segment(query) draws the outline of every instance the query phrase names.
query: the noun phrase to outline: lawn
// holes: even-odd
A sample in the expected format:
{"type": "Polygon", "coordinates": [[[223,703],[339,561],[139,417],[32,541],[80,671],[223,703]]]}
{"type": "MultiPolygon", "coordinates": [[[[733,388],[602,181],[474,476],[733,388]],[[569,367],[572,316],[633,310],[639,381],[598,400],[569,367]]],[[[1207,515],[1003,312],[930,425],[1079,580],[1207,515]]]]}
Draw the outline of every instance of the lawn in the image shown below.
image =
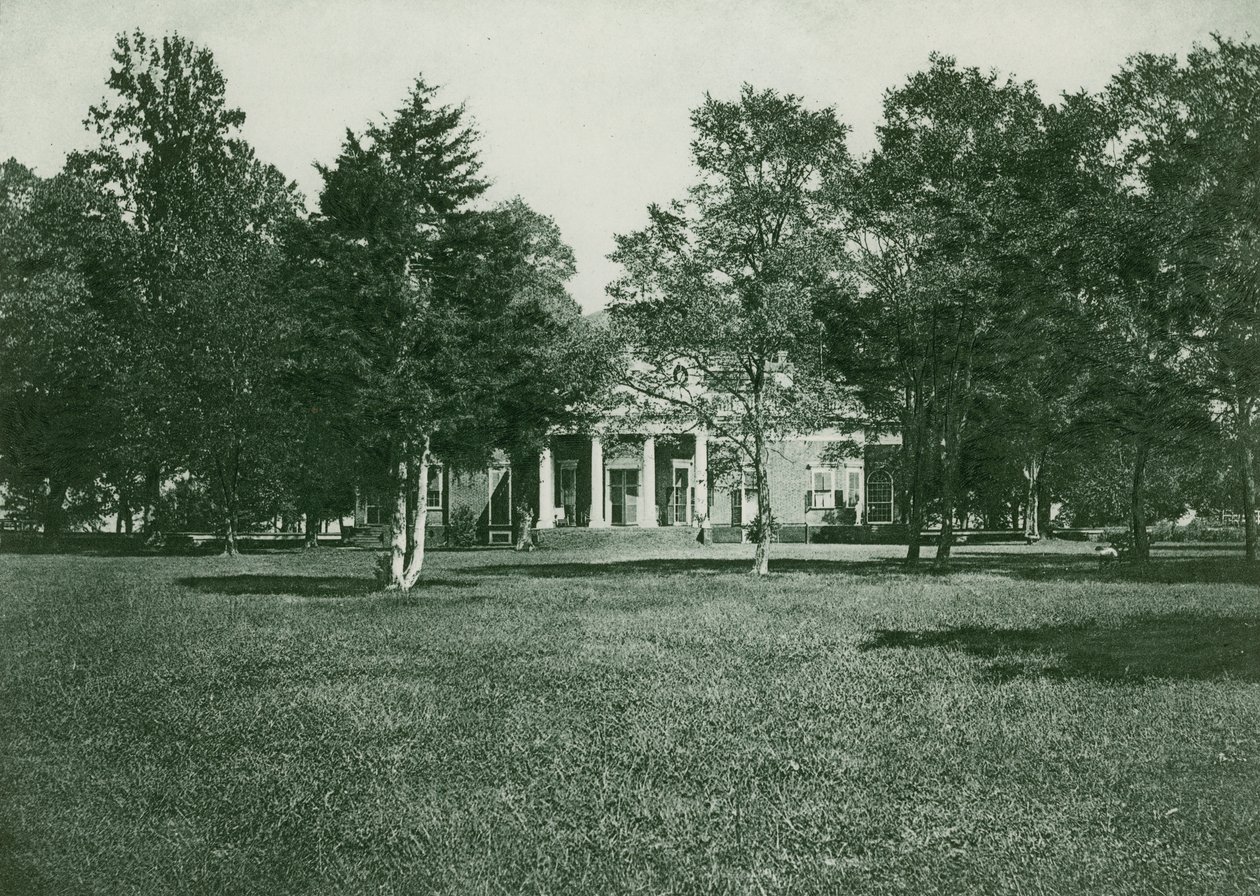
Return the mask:
{"type": "Polygon", "coordinates": [[[1099,569],[1084,545],[963,548],[950,576],[903,572],[891,547],[779,546],[769,582],[746,577],[746,546],[635,549],[628,540],[618,550],[432,553],[424,585],[403,598],[373,591],[371,553],[338,549],[225,558],[0,555],[0,892],[17,894],[672,893],[913,893],[1212,894],[1260,893],[1260,574],[1229,551],[1159,550],[1149,570],[1099,569]]]}

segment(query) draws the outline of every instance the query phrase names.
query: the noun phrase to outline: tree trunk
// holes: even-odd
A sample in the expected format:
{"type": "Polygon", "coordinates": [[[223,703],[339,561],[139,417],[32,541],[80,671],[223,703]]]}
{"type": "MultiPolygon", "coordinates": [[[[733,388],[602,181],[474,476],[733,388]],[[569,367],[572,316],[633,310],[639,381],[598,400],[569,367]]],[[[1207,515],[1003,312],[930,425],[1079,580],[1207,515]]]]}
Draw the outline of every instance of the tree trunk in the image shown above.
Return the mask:
{"type": "Polygon", "coordinates": [[[234,509],[230,509],[226,516],[226,520],[223,555],[224,556],[234,557],[238,555],[237,538],[237,527],[236,514],[234,509]]]}
{"type": "Polygon", "coordinates": [[[130,535],[130,507],[128,494],[126,488],[119,488],[118,493],[118,504],[117,508],[116,533],[120,533],[125,532],[130,535]]]}
{"type": "Polygon", "coordinates": [[[1027,496],[1025,504],[1025,518],[1024,535],[1029,542],[1040,540],[1039,519],[1040,515],[1039,504],[1039,481],[1041,461],[1035,454],[1028,458],[1024,470],[1024,476],[1027,481],[1027,496]]]}
{"type": "Polygon", "coordinates": [[[754,474],[757,487],[758,507],[758,538],[754,554],[753,575],[760,577],[769,575],[769,554],[770,550],[772,518],[770,497],[766,472],[766,453],[764,449],[764,437],[759,427],[754,434],[754,445],[756,456],[754,474]]]}
{"type": "Polygon", "coordinates": [[[145,513],[142,527],[148,543],[161,542],[163,523],[160,505],[161,499],[161,471],[159,466],[152,464],[145,473],[144,488],[146,496],[145,513]]]}
{"type": "Polygon", "coordinates": [[[42,509],[42,517],[43,538],[48,541],[56,541],[63,532],[65,524],[65,510],[64,506],[69,487],[64,481],[57,478],[51,478],[48,482],[44,505],[42,509]]]}
{"type": "Polygon", "coordinates": [[[1051,504],[1049,486],[1044,471],[1044,463],[1038,474],[1038,529],[1043,536],[1050,537],[1050,522],[1051,504]]]}
{"type": "Polygon", "coordinates": [[[237,500],[234,487],[228,492],[226,501],[225,530],[223,556],[234,557],[238,555],[237,537],[238,521],[238,511],[237,500]]]}
{"type": "Polygon", "coordinates": [[[1144,440],[1138,443],[1134,465],[1131,498],[1131,521],[1134,549],[1134,562],[1145,563],[1149,558],[1149,545],[1146,527],[1143,492],[1145,466],[1148,458],[1149,447],[1144,440]]]}
{"type": "Polygon", "coordinates": [[[956,424],[947,420],[942,461],[941,516],[941,528],[934,565],[935,569],[944,569],[948,567],[951,557],[954,529],[954,518],[960,472],[960,433],[956,424]]]}
{"type": "Polygon", "coordinates": [[[391,473],[394,492],[394,501],[390,516],[390,544],[388,589],[404,589],[408,532],[408,466],[404,447],[394,448],[391,473]]]}
{"type": "Polygon", "coordinates": [[[304,549],[308,550],[318,548],[318,537],[322,514],[319,499],[307,496],[303,528],[304,534],[304,549]]]}
{"type": "Polygon", "coordinates": [[[406,549],[406,561],[401,582],[399,587],[405,591],[414,586],[420,577],[423,569],[427,524],[427,485],[430,462],[429,454],[431,443],[431,436],[426,436],[419,454],[408,458],[408,469],[415,473],[410,479],[409,495],[405,496],[414,508],[411,514],[411,526],[407,534],[406,549]]]}
{"type": "Polygon", "coordinates": [[[938,569],[944,569],[948,567],[952,551],[954,529],[952,504],[954,499],[953,488],[948,484],[943,484],[942,491],[942,517],[940,533],[938,538],[936,555],[933,566],[938,569]]]}
{"type": "Polygon", "coordinates": [[[908,541],[906,560],[907,564],[916,564],[921,558],[922,532],[924,517],[921,494],[916,494],[912,492],[910,512],[907,525],[908,541]]]}
{"type": "Polygon", "coordinates": [[[229,462],[226,468],[221,459],[216,456],[216,470],[218,474],[220,493],[225,511],[226,520],[223,556],[235,557],[238,553],[237,538],[239,522],[239,509],[238,500],[242,446],[239,436],[233,436],[229,462]]]}
{"type": "Polygon", "coordinates": [[[1245,555],[1247,561],[1255,561],[1257,557],[1256,486],[1254,468],[1255,459],[1253,448],[1247,439],[1248,433],[1241,433],[1239,457],[1242,494],[1242,508],[1244,517],[1245,555]]]}
{"type": "Polygon", "coordinates": [[[769,548],[771,539],[769,530],[764,517],[763,519],[758,541],[755,549],[754,558],[753,574],[757,576],[766,576],[769,572],[769,548]]]}
{"type": "Polygon", "coordinates": [[[528,551],[533,549],[531,534],[534,522],[534,511],[532,505],[524,504],[518,508],[519,520],[518,532],[515,547],[515,551],[528,551]]]}
{"type": "Polygon", "coordinates": [[[922,532],[925,520],[925,451],[926,429],[925,413],[921,407],[916,409],[912,415],[912,444],[908,446],[908,466],[910,470],[909,509],[907,521],[908,541],[906,560],[907,565],[917,564],[921,556],[922,532]]]}
{"type": "Polygon", "coordinates": [[[415,453],[408,442],[395,450],[392,470],[395,498],[390,520],[389,579],[387,585],[389,589],[407,591],[418,581],[423,568],[427,517],[427,511],[422,490],[428,475],[430,438],[426,436],[420,451],[415,453]]]}

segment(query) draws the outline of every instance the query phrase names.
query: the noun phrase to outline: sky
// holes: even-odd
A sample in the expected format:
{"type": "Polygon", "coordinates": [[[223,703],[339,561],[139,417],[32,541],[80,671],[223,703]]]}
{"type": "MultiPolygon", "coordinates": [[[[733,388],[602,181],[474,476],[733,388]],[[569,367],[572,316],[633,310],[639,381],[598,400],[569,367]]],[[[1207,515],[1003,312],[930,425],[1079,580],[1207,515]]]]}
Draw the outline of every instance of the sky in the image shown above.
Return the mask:
{"type": "Polygon", "coordinates": [[[243,134],[262,157],[298,183],[313,210],[321,184],[313,163],[334,161],[347,127],[357,130],[398,107],[418,74],[442,88],[441,100],[465,104],[482,135],[480,149],[495,200],[518,196],[557,221],[579,264],[569,289],[587,312],[601,308],[617,266],[607,261],[614,235],[644,226],[646,205],[681,197],[692,180],[689,114],[708,94],[733,100],[743,83],[800,95],[809,107],[832,106],[852,130],[850,149],[857,155],[872,148],[884,91],[902,83],[938,50],[971,65],[1034,81],[1046,100],[1081,89],[1099,90],[1129,55],[1139,52],[1183,53],[1212,34],[1260,39],[1260,0],[761,0],[714,2],[610,0],[438,0],[165,0],[0,0],[0,159],[14,157],[47,177],[59,169],[67,152],[91,143],[83,124],[89,105],[103,98],[115,34],[139,28],[152,36],[176,31],[211,50],[227,79],[229,102],[247,113],[243,134]]]}

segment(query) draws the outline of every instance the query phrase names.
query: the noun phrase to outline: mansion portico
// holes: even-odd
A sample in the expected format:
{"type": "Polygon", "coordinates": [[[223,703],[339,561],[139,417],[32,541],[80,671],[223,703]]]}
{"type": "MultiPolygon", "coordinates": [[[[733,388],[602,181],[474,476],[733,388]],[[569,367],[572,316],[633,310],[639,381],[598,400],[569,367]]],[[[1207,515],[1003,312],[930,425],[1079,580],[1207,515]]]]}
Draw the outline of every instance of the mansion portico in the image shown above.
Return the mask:
{"type": "Polygon", "coordinates": [[[706,435],[702,433],[660,437],[656,434],[573,436],[558,436],[541,452],[538,479],[540,513],[536,523],[539,529],[571,526],[608,527],[617,526],[650,527],[697,524],[710,516],[706,435]]]}
{"type": "MultiPolygon", "coordinates": [[[[431,469],[427,501],[430,536],[439,541],[454,512],[465,520],[475,515],[480,544],[511,543],[520,506],[526,501],[537,509],[535,527],[540,530],[575,528],[646,529],[665,527],[711,527],[716,540],[738,540],[743,527],[759,513],[760,500],[751,473],[711,477],[710,453],[721,446],[707,432],[602,432],[588,435],[554,434],[531,469],[515,469],[501,453],[484,471],[458,472],[436,465],[431,469]]],[[[773,512],[782,529],[782,540],[807,540],[809,528],[883,526],[898,519],[891,461],[898,442],[887,438],[864,442],[863,434],[826,430],[771,445],[767,474],[773,512]],[[867,446],[856,456],[844,457],[835,449],[840,441],[867,446]]],[[[383,529],[382,508],[366,496],[357,501],[355,521],[358,532],[368,536],[383,529]]]]}

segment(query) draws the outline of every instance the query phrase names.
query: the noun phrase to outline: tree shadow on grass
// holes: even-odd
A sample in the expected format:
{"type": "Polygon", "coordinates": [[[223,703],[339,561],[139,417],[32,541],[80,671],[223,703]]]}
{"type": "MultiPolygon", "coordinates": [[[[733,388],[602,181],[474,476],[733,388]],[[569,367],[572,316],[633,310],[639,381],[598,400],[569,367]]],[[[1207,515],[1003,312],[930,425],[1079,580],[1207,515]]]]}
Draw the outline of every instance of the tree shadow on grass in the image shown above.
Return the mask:
{"type": "Polygon", "coordinates": [[[957,555],[951,562],[951,573],[984,573],[1031,581],[1175,584],[1239,584],[1260,587],[1260,565],[1247,562],[1243,557],[1221,556],[1162,557],[1157,555],[1145,564],[1128,563],[1101,565],[1091,555],[1041,554],[1042,555],[994,554],[957,555]]]}
{"type": "Polygon", "coordinates": [[[961,652],[989,661],[981,676],[996,683],[1017,678],[1087,679],[1119,683],[1151,678],[1197,680],[1228,678],[1249,682],[1260,682],[1260,616],[1223,616],[1188,613],[1146,614],[1120,620],[1117,624],[1088,623],[1020,629],[965,627],[934,631],[879,630],[858,649],[865,651],[884,649],[938,649],[961,652]]]}
{"type": "Polygon", "coordinates": [[[1093,555],[1056,553],[1026,554],[992,552],[954,555],[946,572],[937,571],[928,560],[912,570],[903,566],[900,570],[906,574],[922,574],[948,577],[959,574],[987,574],[1028,581],[1118,583],[1186,584],[1239,584],[1260,587],[1260,565],[1247,562],[1243,557],[1219,556],[1164,557],[1154,556],[1145,564],[1126,563],[1101,565],[1093,555]]]}
{"type": "MultiPolygon", "coordinates": [[[[1155,559],[1145,565],[1125,564],[1101,567],[1092,553],[1028,552],[1017,549],[955,554],[947,570],[937,570],[928,558],[911,567],[898,558],[877,558],[858,560],[795,558],[771,559],[771,572],[826,576],[841,575],[869,578],[926,577],[945,579],[955,575],[984,574],[1031,581],[1187,583],[1244,584],[1260,587],[1260,565],[1248,563],[1240,557],[1204,557],[1155,559]]],[[[617,561],[574,561],[554,563],[496,564],[477,568],[476,573],[527,578],[594,578],[651,575],[709,575],[749,573],[752,559],[708,558],[698,557],[617,561]]]]}
{"type": "Polygon", "coordinates": [[[21,844],[11,830],[6,826],[0,826],[0,893],[27,894],[27,896],[40,896],[53,893],[54,889],[35,866],[19,858],[21,844]]]}
{"type": "MultiPolygon", "coordinates": [[[[645,575],[675,575],[698,574],[712,575],[749,573],[752,568],[751,556],[746,559],[679,558],[620,561],[576,561],[549,563],[498,564],[477,568],[476,572],[489,575],[547,579],[568,578],[635,577],[645,575]]],[[[813,574],[883,575],[897,570],[897,562],[884,560],[855,561],[778,559],[771,559],[771,573],[801,572],[813,574]]]]}
{"type": "MultiPolygon", "coordinates": [[[[311,576],[291,575],[239,574],[222,576],[200,576],[184,577],[176,580],[177,585],[205,593],[234,596],[288,596],[338,598],[378,593],[382,590],[373,579],[343,576],[311,576]]],[[[475,582],[453,579],[423,578],[411,591],[441,587],[471,587],[475,582]]]]}

